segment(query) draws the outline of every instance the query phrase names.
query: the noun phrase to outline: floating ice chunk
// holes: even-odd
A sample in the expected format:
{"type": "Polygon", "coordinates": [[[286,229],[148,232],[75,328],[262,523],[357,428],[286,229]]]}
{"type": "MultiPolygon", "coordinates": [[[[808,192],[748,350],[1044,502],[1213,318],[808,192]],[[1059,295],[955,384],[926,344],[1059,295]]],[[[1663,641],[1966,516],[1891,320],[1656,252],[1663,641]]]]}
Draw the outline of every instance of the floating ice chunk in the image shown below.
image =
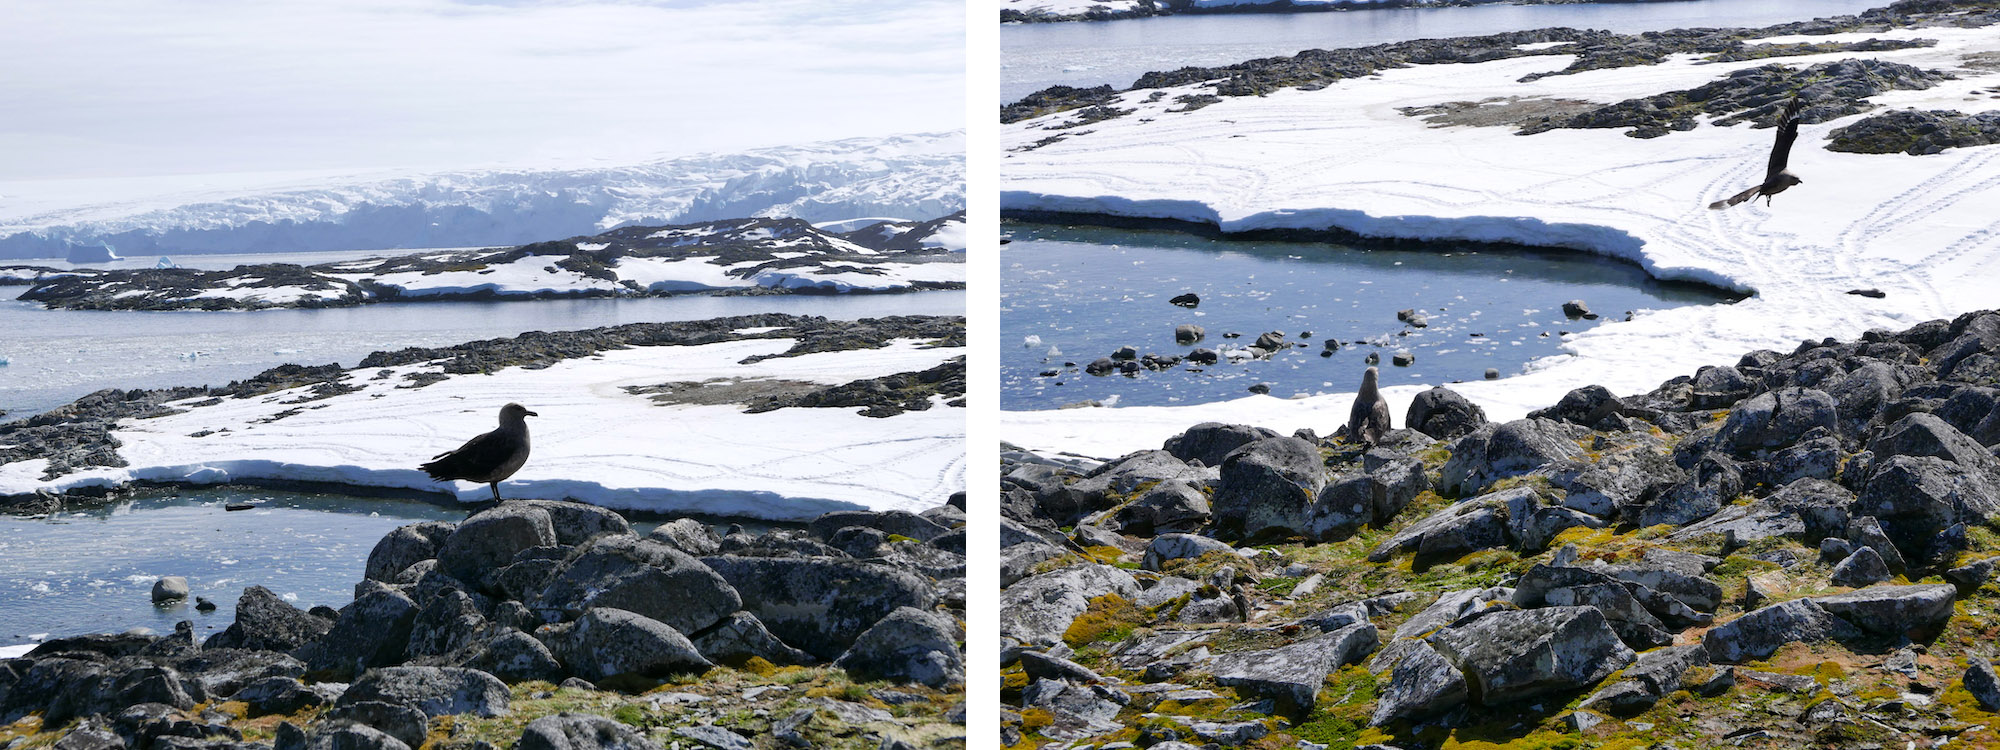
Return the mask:
{"type": "Polygon", "coordinates": [[[179,266],[167,256],[160,256],[156,262],[154,268],[159,269],[169,269],[178,268],[179,266]]]}
{"type": "Polygon", "coordinates": [[[1034,348],[1040,346],[1043,340],[1037,335],[1029,335],[1024,340],[1024,347],[1029,348],[1034,348]]]}
{"type": "Polygon", "coordinates": [[[228,480],[230,474],[225,470],[215,467],[201,466],[189,471],[185,476],[186,481],[198,484],[211,484],[224,482],[228,480]]]}

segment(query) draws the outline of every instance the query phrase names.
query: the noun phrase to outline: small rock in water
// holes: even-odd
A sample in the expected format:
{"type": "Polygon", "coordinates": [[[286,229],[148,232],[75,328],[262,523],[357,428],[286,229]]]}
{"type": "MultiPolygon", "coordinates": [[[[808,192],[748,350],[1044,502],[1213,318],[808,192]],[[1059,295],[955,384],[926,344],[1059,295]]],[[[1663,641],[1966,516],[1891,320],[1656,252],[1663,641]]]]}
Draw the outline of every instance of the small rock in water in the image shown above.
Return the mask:
{"type": "Polygon", "coordinates": [[[1060,370],[1055,370],[1044,370],[1039,373],[1040,377],[1056,377],[1060,375],[1060,370]]]}
{"type": "Polygon", "coordinates": [[[1272,386],[1268,383],[1257,383],[1248,387],[1248,391],[1255,394],[1266,395],[1271,391],[1272,386]]]}
{"type": "Polygon", "coordinates": [[[1578,299],[1566,302],[1562,306],[1564,314],[1571,319],[1580,318],[1590,320],[1594,320],[1598,318],[1596,314],[1591,312],[1584,301],[1578,299]]]}
{"type": "Polygon", "coordinates": [[[1117,365],[1113,362],[1111,358],[1100,358],[1091,362],[1084,367],[1085,372],[1091,375],[1100,376],[1108,374],[1117,369],[1117,365]]]}
{"type": "Polygon", "coordinates": [[[1370,365],[1375,365],[1379,364],[1380,360],[1379,352],[1372,352],[1367,355],[1365,362],[1370,365]]]}
{"type": "Polygon", "coordinates": [[[1188,361],[1200,364],[1214,364],[1218,362],[1220,358],[1219,353],[1212,349],[1206,348],[1198,348],[1189,353],[1187,357],[1188,361]]]}
{"type": "Polygon", "coordinates": [[[1423,311],[1414,308],[1398,311],[1397,316],[1398,320],[1416,328],[1425,328],[1428,324],[1427,317],[1423,311]]]}
{"type": "Polygon", "coordinates": [[[1310,339],[1314,336],[1314,332],[1310,330],[1300,332],[1300,339],[1310,339]]]}
{"type": "Polygon", "coordinates": [[[202,612],[211,612],[217,609],[217,605],[211,601],[204,597],[196,597],[196,601],[195,610],[202,612]]]}
{"type": "Polygon", "coordinates": [[[1224,338],[1232,339],[1239,338],[1242,334],[1239,332],[1230,331],[1232,332],[1225,332],[1223,335],[1224,338]]]}
{"type": "Polygon", "coordinates": [[[152,601],[157,604],[183,600],[190,594],[189,584],[184,576],[169,576],[157,579],[152,588],[151,595],[152,601]]]}
{"type": "Polygon", "coordinates": [[[1338,339],[1330,338],[1323,341],[1323,348],[1328,352],[1336,351],[1342,347],[1342,344],[1338,339]]]}
{"type": "Polygon", "coordinates": [[[1395,366],[1406,367],[1414,363],[1414,354],[1408,351],[1398,351],[1392,357],[1392,362],[1395,366]]]}
{"type": "Polygon", "coordinates": [[[1879,299],[1887,297],[1885,292],[1875,288],[1869,288],[1865,289],[1858,289],[1848,290],[1846,294],[1879,299]]]}
{"type": "Polygon", "coordinates": [[[1192,293],[1185,293],[1169,299],[1170,303],[1179,306],[1190,308],[1198,307],[1200,300],[1196,294],[1192,293]]]}
{"type": "Polygon", "coordinates": [[[1282,332],[1271,331],[1260,335],[1253,346],[1260,349],[1273,352],[1290,347],[1282,332]]]}
{"type": "Polygon", "coordinates": [[[1119,347],[1111,354],[1111,358],[1115,360],[1130,360],[1137,359],[1139,355],[1136,349],[1128,345],[1119,347]]]}
{"type": "Polygon", "coordinates": [[[1178,344],[1186,345],[1201,341],[1205,336],[1205,330],[1200,326],[1189,324],[1182,324],[1175,327],[1175,339],[1178,344]]]}
{"type": "Polygon", "coordinates": [[[1487,368],[1484,373],[1484,378],[1488,380],[1494,380],[1499,378],[1500,374],[1498,370],[1494,368],[1487,368]]]}

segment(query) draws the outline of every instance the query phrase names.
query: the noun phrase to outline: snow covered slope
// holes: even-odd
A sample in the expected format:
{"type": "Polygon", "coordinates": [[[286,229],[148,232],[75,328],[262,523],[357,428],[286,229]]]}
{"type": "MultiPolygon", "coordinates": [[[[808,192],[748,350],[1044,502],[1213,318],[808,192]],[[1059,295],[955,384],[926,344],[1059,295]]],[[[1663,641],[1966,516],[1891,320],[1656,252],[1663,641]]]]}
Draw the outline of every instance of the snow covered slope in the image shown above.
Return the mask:
{"type": "MultiPolygon", "coordinates": [[[[340,394],[316,399],[313,385],[244,398],[189,398],[171,405],[186,410],[164,417],[121,420],[113,434],[126,467],[93,467],[45,480],[46,458],[0,464],[0,495],[151,480],[200,484],[248,480],[287,480],[437,491],[455,486],[431,481],[416,465],[494,427],[499,406],[517,401],[540,413],[530,421],[534,453],[525,467],[502,487],[503,495],[577,499],[611,507],[799,520],[842,508],[926,510],[963,488],[965,411],[940,404],[883,418],[862,416],[857,408],[785,408],[753,414],[731,398],[700,398],[703,388],[755,390],[773,383],[829,385],[931,368],[966,352],[962,346],[933,347],[914,339],[893,339],[884,346],[775,357],[744,364],[746,358],[784,353],[798,340],[781,336],[700,344],[618,348],[539,367],[506,366],[488,374],[443,375],[436,361],[352,370],[340,394]],[[698,394],[661,402],[660,391],[698,394]]],[[[489,497],[486,486],[457,483],[457,496],[474,502],[489,497]]]]}
{"type": "MultiPolygon", "coordinates": [[[[1502,421],[1554,402],[1570,388],[1596,383],[1622,394],[1641,392],[1705,364],[1733,364],[1742,353],[1762,348],[1790,350],[1802,340],[1854,336],[1870,328],[1897,328],[1992,305],[2000,260],[2000,145],[1953,149],[1930,155],[1834,153],[1823,148],[1829,132],[1862,118],[1850,116],[1803,127],[1789,167],[1805,180],[1774,201],[1713,212],[1706,205],[1762,181],[1774,131],[1699,123],[1691,130],[1641,140],[1612,129],[1562,129],[1520,137],[1508,126],[1435,125],[1398,109],[1473,101],[1499,107],[1562,99],[1601,104],[1692,88],[1745,68],[1774,63],[1797,66],[1854,57],[1890,60],[1958,75],[1926,91],[1894,90],[1871,98],[1881,107],[1989,111],[2000,105],[2000,28],[1939,28],[1809,37],[1815,42],[1928,38],[1936,47],[1709,63],[1678,54],[1659,64],[1521,79],[1563,69],[1576,57],[1562,54],[1395,68],[1310,91],[1293,88],[1231,98],[1185,113],[1177,97],[1211,93],[1204,84],[1125,92],[1110,106],[1132,114],[1083,124],[1084,109],[1003,125],[1002,208],[1180,219],[1215,224],[1228,231],[1268,228],[1340,229],[1373,236],[1508,242],[1573,248],[1631,259],[1659,278],[1703,281],[1757,293],[1741,303],[1641,313],[1569,338],[1570,355],[1540,362],[1518,377],[1454,386],[1502,421]],[[1886,293],[1880,300],[1845,293],[1867,287],[1886,293]]],[[[1001,437],[1024,445],[1110,456],[1148,447],[1200,420],[1218,420],[1327,431],[1344,421],[1351,395],[1328,394],[1297,402],[1257,396],[1219,404],[1170,408],[1095,409],[1008,414],[1001,437]]],[[[1385,388],[1398,422],[1415,388],[1385,388]]]]}
{"type": "Polygon", "coordinates": [[[699,155],[630,166],[600,168],[466,171],[440,174],[228,175],[167,179],[0,183],[0,258],[62,257],[64,242],[109,243],[121,254],[256,252],[509,245],[599,232],[631,224],[667,224],[752,216],[783,216],[823,222],[863,216],[941,216],[964,208],[964,135],[952,132],[851,139],[730,154],[699,155]]]}

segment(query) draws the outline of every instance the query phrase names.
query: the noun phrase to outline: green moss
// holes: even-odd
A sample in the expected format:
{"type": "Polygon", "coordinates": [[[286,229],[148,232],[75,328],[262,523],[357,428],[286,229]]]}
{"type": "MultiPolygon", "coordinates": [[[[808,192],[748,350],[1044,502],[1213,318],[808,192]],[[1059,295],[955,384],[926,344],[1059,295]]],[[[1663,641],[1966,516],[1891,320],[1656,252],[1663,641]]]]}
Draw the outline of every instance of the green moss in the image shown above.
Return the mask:
{"type": "Polygon", "coordinates": [[[1064,634],[1064,641],[1073,647],[1081,647],[1098,641],[1120,642],[1130,635],[1134,629],[1146,621],[1148,612],[1114,593],[1090,600],[1087,610],[1075,619],[1064,634]]]}

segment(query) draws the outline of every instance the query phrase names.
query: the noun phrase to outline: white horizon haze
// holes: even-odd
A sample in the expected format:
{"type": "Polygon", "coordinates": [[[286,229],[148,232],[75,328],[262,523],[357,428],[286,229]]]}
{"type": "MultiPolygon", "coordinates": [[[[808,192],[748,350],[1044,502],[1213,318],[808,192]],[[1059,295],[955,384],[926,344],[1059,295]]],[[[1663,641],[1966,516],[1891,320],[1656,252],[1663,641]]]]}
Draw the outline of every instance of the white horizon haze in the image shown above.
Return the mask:
{"type": "Polygon", "coordinates": [[[0,183],[147,178],[273,172],[446,170],[557,165],[612,166],[683,155],[965,127],[964,9],[956,0],[899,0],[889,4],[839,0],[714,0],[515,2],[448,0],[154,3],[137,0],[84,0],[59,3],[11,3],[0,41],[0,183]]]}

